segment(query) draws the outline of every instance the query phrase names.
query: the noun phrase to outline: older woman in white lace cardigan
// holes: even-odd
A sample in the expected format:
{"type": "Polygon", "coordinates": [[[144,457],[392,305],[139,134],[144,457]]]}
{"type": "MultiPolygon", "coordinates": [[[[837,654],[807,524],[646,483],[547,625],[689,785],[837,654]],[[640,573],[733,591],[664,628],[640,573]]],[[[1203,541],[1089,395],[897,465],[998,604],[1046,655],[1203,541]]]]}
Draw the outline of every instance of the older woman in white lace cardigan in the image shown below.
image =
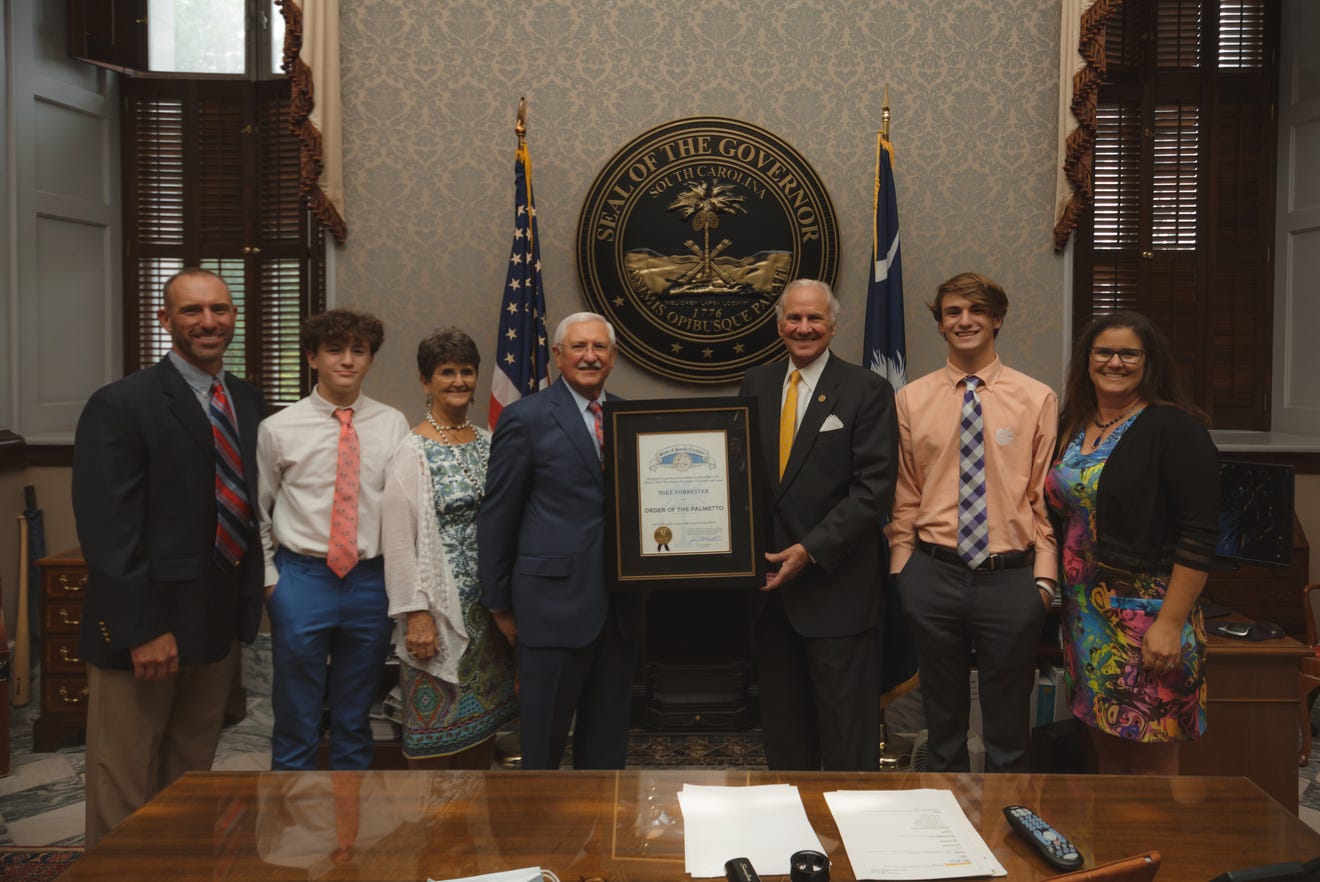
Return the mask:
{"type": "Polygon", "coordinates": [[[479,354],[470,336],[453,327],[432,333],[419,345],[417,358],[420,382],[427,393],[425,418],[401,444],[390,463],[383,504],[382,534],[390,615],[396,619],[394,647],[401,661],[403,750],[411,768],[483,769],[491,766],[496,731],[516,716],[513,653],[481,602],[476,570],[476,515],[483,497],[491,434],[472,425],[467,415],[476,388],[479,354]]]}

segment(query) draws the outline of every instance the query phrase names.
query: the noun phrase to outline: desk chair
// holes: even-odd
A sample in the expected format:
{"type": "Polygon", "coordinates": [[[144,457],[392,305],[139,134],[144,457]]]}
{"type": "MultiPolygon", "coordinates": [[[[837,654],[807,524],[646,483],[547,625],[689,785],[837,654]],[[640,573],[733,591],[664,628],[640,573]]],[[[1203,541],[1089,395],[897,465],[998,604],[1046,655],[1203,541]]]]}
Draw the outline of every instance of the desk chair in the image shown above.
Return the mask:
{"type": "Polygon", "coordinates": [[[1312,648],[1312,654],[1301,659],[1299,686],[1299,709],[1302,740],[1299,765],[1305,765],[1308,761],[1312,746],[1311,710],[1316,698],[1316,692],[1320,687],[1320,636],[1316,625],[1320,618],[1320,582],[1305,585],[1303,592],[1307,644],[1312,648]]]}
{"type": "Polygon", "coordinates": [[[1049,882],[1149,882],[1155,877],[1160,865],[1161,857],[1159,852],[1150,852],[1143,854],[1121,859],[1096,866],[1053,877],[1049,882]]]}

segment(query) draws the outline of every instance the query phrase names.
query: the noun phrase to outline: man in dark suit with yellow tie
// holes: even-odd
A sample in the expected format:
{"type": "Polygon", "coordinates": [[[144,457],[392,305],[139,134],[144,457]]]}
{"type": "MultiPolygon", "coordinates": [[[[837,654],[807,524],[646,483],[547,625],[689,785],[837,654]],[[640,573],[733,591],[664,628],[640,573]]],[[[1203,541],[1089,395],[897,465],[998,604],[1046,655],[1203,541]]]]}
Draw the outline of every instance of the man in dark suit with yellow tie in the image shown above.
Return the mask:
{"type": "Polygon", "coordinates": [[[770,768],[779,770],[875,770],[879,760],[879,680],[876,643],[882,604],[881,518],[890,509],[896,473],[897,428],[892,387],[879,375],[843,361],[828,350],[838,322],[839,304],[826,283],[802,279],[787,284],[776,305],[779,329],[790,359],[747,371],[739,393],[759,399],[760,431],[766,464],[773,551],[766,555],[770,565],[755,621],[755,652],[766,754],[770,768]]]}
{"type": "Polygon", "coordinates": [[[256,495],[256,428],[265,411],[260,391],[223,369],[223,356],[233,336],[237,314],[228,287],[216,274],[187,268],[167,281],[159,320],[172,339],[172,350],[157,364],[100,389],[88,401],[78,423],[74,447],[73,498],[79,540],[89,570],[79,648],[88,665],[89,694],[86,765],[87,848],[92,846],[128,815],[185,772],[211,768],[238,656],[236,640],[252,641],[260,620],[263,566],[254,510],[256,495]]]}

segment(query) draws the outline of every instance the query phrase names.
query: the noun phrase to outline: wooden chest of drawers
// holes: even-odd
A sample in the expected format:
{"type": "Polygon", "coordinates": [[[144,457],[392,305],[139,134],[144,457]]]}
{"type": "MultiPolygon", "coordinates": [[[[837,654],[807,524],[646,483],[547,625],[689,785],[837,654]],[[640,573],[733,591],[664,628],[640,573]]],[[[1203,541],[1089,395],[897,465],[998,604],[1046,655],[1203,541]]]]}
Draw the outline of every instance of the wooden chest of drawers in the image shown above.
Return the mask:
{"type": "Polygon", "coordinates": [[[42,570],[41,629],[40,715],[33,725],[34,751],[51,752],[58,748],[66,738],[85,729],[88,693],[86,667],[78,651],[79,634],[87,569],[79,550],[49,556],[36,561],[42,570]]]}

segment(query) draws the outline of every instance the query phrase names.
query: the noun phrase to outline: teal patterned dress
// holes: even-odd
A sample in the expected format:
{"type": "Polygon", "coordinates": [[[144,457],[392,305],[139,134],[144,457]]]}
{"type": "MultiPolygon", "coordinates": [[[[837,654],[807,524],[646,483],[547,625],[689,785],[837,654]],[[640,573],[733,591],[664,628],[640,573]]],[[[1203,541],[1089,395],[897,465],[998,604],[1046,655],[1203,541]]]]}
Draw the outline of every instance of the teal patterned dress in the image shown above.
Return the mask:
{"type": "Polygon", "coordinates": [[[1096,562],[1096,500],[1101,471],[1119,440],[1138,415],[1126,419],[1093,452],[1083,452],[1084,432],[1073,438],[1046,478],[1047,503],[1064,530],[1058,538],[1064,574],[1063,597],[1064,657],[1072,698],[1072,711],[1080,721],[1110,735],[1141,742],[1169,742],[1196,739],[1206,727],[1206,694],[1204,672],[1205,631],[1200,608],[1195,606],[1181,633],[1182,664],[1166,675],[1155,676],[1141,668],[1141,648],[1144,634],[1160,612],[1170,573],[1131,573],[1096,562]]]}
{"type": "Polygon", "coordinates": [[[425,438],[423,448],[430,476],[441,542],[459,592],[462,616],[470,640],[459,664],[459,686],[449,684],[409,665],[400,666],[403,713],[403,752],[410,760],[451,755],[486,741],[517,714],[513,651],[480,600],[480,585],[477,578],[477,513],[481,500],[468,475],[484,481],[483,463],[489,458],[489,437],[478,433],[475,441],[451,447],[425,438]]]}

